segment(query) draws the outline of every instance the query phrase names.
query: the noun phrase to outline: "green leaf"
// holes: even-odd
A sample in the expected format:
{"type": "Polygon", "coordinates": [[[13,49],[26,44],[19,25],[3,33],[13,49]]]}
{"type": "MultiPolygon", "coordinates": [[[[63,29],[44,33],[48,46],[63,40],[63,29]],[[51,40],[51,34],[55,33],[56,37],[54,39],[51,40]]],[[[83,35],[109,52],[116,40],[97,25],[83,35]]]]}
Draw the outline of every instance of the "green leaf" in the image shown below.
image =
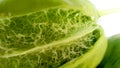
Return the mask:
{"type": "Polygon", "coordinates": [[[104,58],[100,64],[99,64],[98,68],[119,68],[120,67],[119,63],[120,65],[120,54],[119,56],[120,52],[120,34],[118,34],[113,36],[109,38],[108,39],[108,45],[104,58]]]}

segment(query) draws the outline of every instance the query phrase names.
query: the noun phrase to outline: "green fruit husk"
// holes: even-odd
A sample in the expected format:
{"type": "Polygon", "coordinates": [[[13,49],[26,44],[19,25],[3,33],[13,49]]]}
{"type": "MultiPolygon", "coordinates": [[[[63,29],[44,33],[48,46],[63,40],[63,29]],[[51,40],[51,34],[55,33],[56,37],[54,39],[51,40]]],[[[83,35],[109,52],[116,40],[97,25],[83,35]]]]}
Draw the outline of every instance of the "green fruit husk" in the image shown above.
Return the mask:
{"type": "MultiPolygon", "coordinates": [[[[96,21],[99,17],[96,10],[92,4],[86,0],[87,1],[79,0],[71,0],[68,2],[67,0],[63,2],[63,0],[59,0],[60,2],[60,6],[56,6],[54,4],[54,0],[50,2],[55,6],[45,7],[49,3],[49,0],[45,2],[46,4],[44,7],[44,4],[42,9],[41,7],[34,11],[31,11],[28,7],[29,12],[21,12],[23,11],[16,12],[17,8],[15,9],[10,8],[10,10],[8,9],[3,10],[3,16],[1,16],[0,21],[0,63],[0,68],[54,68],[63,67],[63,68],[72,66],[74,68],[78,67],[83,68],[93,68],[97,66],[101,60],[103,56],[106,49],[107,43],[106,37],[104,35],[103,29],[98,25],[97,25],[96,21]],[[9,12],[13,14],[12,16],[7,15],[3,17],[6,12],[9,12]],[[65,4],[63,7],[63,3],[65,4]]],[[[7,2],[7,0],[2,4],[6,3],[10,4],[10,6],[14,5],[15,2],[11,1],[11,3],[7,2]]],[[[6,7],[8,6],[4,6],[1,8],[6,7]]],[[[24,6],[29,6],[25,4],[24,6]]],[[[44,1],[40,2],[43,3],[44,1]]],[[[23,9],[22,6],[21,9],[23,9]]],[[[42,5],[41,3],[40,6],[42,5]]]]}
{"type": "Polygon", "coordinates": [[[82,11],[85,15],[89,16],[92,16],[93,19],[97,20],[99,16],[97,11],[93,4],[92,4],[87,0],[45,0],[47,1],[41,0],[18,0],[20,1],[14,0],[4,0],[0,1],[0,18],[2,18],[21,15],[27,14],[32,12],[36,12],[43,9],[54,7],[60,7],[69,8],[81,10],[81,13],[82,11]]]}
{"type": "MultiPolygon", "coordinates": [[[[107,40],[104,35],[105,34],[101,35],[101,36],[98,40],[94,45],[94,47],[85,54],[84,55],[74,59],[62,66],[59,68],[96,68],[99,63],[100,63],[104,56],[107,46],[107,40]]],[[[103,31],[104,30],[100,31],[103,32],[103,31]]]]}

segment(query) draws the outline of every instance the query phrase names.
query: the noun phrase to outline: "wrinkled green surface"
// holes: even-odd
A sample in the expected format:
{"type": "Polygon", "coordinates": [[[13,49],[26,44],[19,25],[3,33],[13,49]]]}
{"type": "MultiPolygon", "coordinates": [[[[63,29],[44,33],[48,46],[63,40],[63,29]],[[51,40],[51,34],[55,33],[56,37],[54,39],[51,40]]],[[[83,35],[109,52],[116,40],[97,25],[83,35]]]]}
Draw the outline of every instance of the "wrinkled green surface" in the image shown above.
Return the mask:
{"type": "Polygon", "coordinates": [[[79,33],[84,30],[89,26],[95,26],[90,22],[92,22],[91,18],[87,16],[84,16],[79,10],[77,11],[70,9],[72,10],[66,9],[58,9],[54,8],[56,9],[49,9],[45,11],[45,10],[31,14],[25,15],[26,16],[17,17],[13,17],[9,19],[8,18],[2,19],[0,21],[0,30],[1,34],[0,35],[2,44],[5,44],[2,46],[17,48],[16,50],[18,50],[22,48],[26,49],[26,46],[28,49],[36,46],[40,44],[40,45],[44,45],[50,43],[54,41],[63,39],[64,38],[71,37],[71,36],[76,34],[76,33],[80,34],[79,33]],[[29,45],[29,47],[27,46],[25,45],[29,45]],[[22,41],[24,42],[21,42],[22,41]],[[30,42],[32,43],[29,43],[30,42]]]}
{"type": "MultiPolygon", "coordinates": [[[[2,2],[0,2],[2,6],[0,8],[5,10],[0,11],[1,16],[0,21],[0,68],[47,68],[70,67],[69,64],[70,63],[74,64],[75,66],[71,67],[74,68],[78,67],[85,68],[92,68],[96,67],[101,60],[104,54],[106,48],[106,40],[104,34],[101,27],[97,25],[96,21],[98,17],[96,10],[92,4],[86,0],[87,1],[79,0],[64,0],[52,1],[47,0],[46,2],[45,2],[41,0],[37,9],[36,8],[36,6],[33,6],[35,10],[32,10],[26,4],[31,4],[33,0],[30,0],[30,3],[25,2],[24,2],[23,6],[27,7],[29,9],[24,10],[24,7],[18,6],[12,6],[15,5],[15,0],[10,1],[4,0],[2,4],[2,2]],[[8,4],[9,6],[10,7],[6,8],[5,8],[8,4]],[[51,5],[46,5],[50,3],[51,1],[51,5]],[[22,11],[17,12],[18,10],[19,9],[22,11]],[[105,43],[101,43],[101,42],[105,42],[105,43]],[[90,60],[87,62],[85,61],[90,60]],[[72,62],[75,61],[76,63],[72,62]],[[7,4],[6,6],[4,5],[7,4]],[[9,14],[10,11],[10,16],[9,14]]],[[[21,0],[18,5],[21,5],[22,1],[23,0],[21,0]]]]}
{"type": "Polygon", "coordinates": [[[1,44],[0,49],[1,50],[0,55],[0,62],[3,62],[0,64],[1,68],[7,68],[9,67],[14,68],[16,65],[18,68],[39,67],[48,68],[50,67],[55,68],[62,65],[67,62],[74,58],[75,58],[83,54],[89,50],[92,47],[99,37],[99,31],[95,33],[92,33],[95,29],[97,27],[96,25],[92,23],[92,19],[90,17],[83,15],[78,9],[78,11],[70,9],[62,9],[55,8],[51,9],[48,9],[38,12],[19,17],[16,17],[1,19],[0,22],[1,27],[0,32],[1,32],[0,37],[1,44]],[[89,31],[88,31],[88,28],[93,30],[89,31]],[[95,35],[97,34],[98,36],[95,35]]]}
{"type": "Polygon", "coordinates": [[[98,67],[99,68],[120,68],[120,34],[116,34],[118,35],[115,35],[109,38],[108,41],[108,47],[106,52],[104,58],[98,67]]]}

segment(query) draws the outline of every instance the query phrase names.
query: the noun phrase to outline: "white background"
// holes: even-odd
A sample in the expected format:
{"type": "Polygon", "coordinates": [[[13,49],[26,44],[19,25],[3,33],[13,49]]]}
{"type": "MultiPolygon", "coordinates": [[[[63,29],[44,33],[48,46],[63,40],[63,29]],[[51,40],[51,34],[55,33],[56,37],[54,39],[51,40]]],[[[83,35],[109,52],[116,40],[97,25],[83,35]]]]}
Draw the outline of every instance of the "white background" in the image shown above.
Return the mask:
{"type": "MultiPolygon", "coordinates": [[[[98,21],[98,22],[103,28],[107,37],[109,37],[113,35],[118,34],[120,33],[120,11],[115,11],[116,12],[105,15],[101,16],[99,20],[98,21]]],[[[104,10],[115,9],[119,9],[120,10],[120,0],[91,0],[91,2],[95,5],[98,10],[104,10]]]]}

